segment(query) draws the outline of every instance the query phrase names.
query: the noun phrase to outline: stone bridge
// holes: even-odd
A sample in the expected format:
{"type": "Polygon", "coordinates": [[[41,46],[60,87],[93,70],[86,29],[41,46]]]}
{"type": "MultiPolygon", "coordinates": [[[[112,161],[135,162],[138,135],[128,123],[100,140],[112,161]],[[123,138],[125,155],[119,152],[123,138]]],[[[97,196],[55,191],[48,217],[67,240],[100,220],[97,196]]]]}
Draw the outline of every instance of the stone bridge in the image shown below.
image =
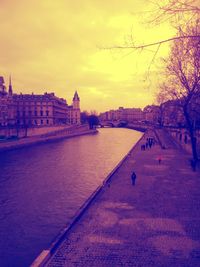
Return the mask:
{"type": "Polygon", "coordinates": [[[121,121],[117,120],[119,121],[100,121],[100,127],[124,127],[128,124],[127,123],[126,121],[121,121]]]}

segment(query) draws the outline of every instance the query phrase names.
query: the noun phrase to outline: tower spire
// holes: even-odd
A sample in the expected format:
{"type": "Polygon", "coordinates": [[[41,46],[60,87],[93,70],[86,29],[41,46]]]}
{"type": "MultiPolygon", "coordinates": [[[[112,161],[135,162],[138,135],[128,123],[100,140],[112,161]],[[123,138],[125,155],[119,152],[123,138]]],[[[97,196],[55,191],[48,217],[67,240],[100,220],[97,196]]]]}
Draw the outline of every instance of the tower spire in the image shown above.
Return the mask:
{"type": "Polygon", "coordinates": [[[73,108],[76,109],[80,109],[80,99],[78,95],[77,91],[75,91],[73,99],[73,108]]]}
{"type": "Polygon", "coordinates": [[[78,95],[77,90],[76,90],[74,94],[73,101],[75,100],[79,101],[80,99],[78,95]]]}
{"type": "Polygon", "coordinates": [[[12,95],[13,93],[12,87],[11,74],[9,77],[9,95],[12,95]]]}

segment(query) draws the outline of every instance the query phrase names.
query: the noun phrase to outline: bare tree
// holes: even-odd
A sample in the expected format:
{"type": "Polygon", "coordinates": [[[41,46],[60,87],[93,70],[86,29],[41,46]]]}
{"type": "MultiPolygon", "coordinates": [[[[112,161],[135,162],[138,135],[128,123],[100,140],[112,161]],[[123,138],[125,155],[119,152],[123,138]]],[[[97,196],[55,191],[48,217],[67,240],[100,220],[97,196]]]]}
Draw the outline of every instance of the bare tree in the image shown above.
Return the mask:
{"type": "Polygon", "coordinates": [[[188,23],[185,27],[179,27],[178,33],[178,37],[190,35],[199,36],[194,38],[180,38],[175,41],[172,45],[171,49],[171,53],[169,57],[166,61],[166,82],[163,84],[159,94],[159,97],[163,99],[171,99],[176,100],[177,104],[182,108],[182,110],[190,136],[192,148],[193,160],[196,162],[198,159],[196,144],[195,132],[194,117],[194,111],[198,112],[198,104],[196,103],[197,99],[200,99],[200,20],[196,19],[195,23],[193,22],[188,23]]]}
{"type": "MultiPolygon", "coordinates": [[[[165,1],[159,1],[151,2],[157,7],[149,13],[151,14],[151,19],[147,19],[147,23],[156,24],[162,23],[166,21],[170,21],[175,28],[180,26],[189,24],[193,21],[200,19],[200,0],[167,0],[165,1]]],[[[180,36],[173,36],[170,38],[160,40],[156,42],[142,44],[138,42],[136,42],[134,36],[130,35],[130,41],[124,45],[116,45],[109,47],[104,48],[106,49],[111,49],[140,50],[147,49],[152,47],[156,47],[152,60],[152,64],[160,48],[163,44],[175,41],[181,39],[191,39],[199,37],[199,33],[197,34],[185,33],[185,35],[180,36]]]]}
{"type": "Polygon", "coordinates": [[[83,111],[82,113],[81,111],[81,123],[84,124],[88,122],[89,113],[87,111],[83,111]]]}
{"type": "Polygon", "coordinates": [[[149,21],[155,24],[159,24],[169,19],[171,23],[175,23],[175,25],[180,24],[181,21],[185,23],[188,21],[194,20],[199,16],[200,10],[200,1],[198,0],[169,0],[165,1],[157,1],[152,3],[156,6],[156,7],[152,14],[150,16],[154,18],[149,21]]]}
{"type": "Polygon", "coordinates": [[[89,115],[88,119],[89,127],[90,129],[94,129],[98,124],[99,126],[99,119],[97,115],[93,114],[92,114],[90,115],[89,115]]]}

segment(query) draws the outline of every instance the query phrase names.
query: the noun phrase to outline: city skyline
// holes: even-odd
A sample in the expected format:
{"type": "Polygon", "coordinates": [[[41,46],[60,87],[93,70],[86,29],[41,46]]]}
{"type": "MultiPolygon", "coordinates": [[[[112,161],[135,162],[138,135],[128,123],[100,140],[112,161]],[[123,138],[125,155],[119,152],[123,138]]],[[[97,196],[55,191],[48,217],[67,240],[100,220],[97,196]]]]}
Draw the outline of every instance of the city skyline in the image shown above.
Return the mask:
{"type": "Polygon", "coordinates": [[[0,10],[1,32],[2,41],[0,45],[0,53],[2,62],[0,72],[8,87],[9,75],[12,75],[13,90],[17,93],[33,93],[40,94],[46,92],[52,92],[65,99],[69,99],[73,96],[74,90],[78,91],[82,101],[81,110],[94,110],[101,112],[110,109],[115,109],[120,106],[142,108],[154,102],[154,95],[158,85],[161,60],[159,58],[167,55],[170,44],[165,44],[159,51],[156,62],[149,69],[154,53],[153,51],[135,51],[111,49],[103,49],[103,48],[131,42],[130,34],[134,35],[136,44],[148,43],[173,36],[173,31],[167,23],[153,27],[144,22],[149,19],[149,10],[156,8],[147,1],[126,1],[126,3],[115,3],[111,1],[107,3],[100,3],[96,1],[86,1],[77,4],[70,1],[61,1],[57,3],[51,0],[45,1],[32,1],[28,3],[23,0],[18,1],[2,1],[0,10]]]}
{"type": "MultiPolygon", "coordinates": [[[[84,113],[86,112],[90,114],[96,113],[98,115],[102,115],[100,114],[112,111],[115,111],[121,109],[129,109],[143,110],[149,106],[154,106],[158,107],[158,105],[151,104],[147,104],[147,106],[145,106],[142,108],[136,108],[133,106],[123,106],[122,108],[122,105],[116,108],[110,108],[107,110],[103,110],[100,112],[99,112],[95,110],[82,110],[80,111],[84,113]]],[[[46,95],[53,95],[57,98],[59,98],[66,102],[67,106],[70,106],[70,100],[65,98],[61,98],[57,95],[55,95],[55,92],[45,92],[38,94],[34,92],[27,94],[28,93],[24,90],[20,91],[20,94],[12,89],[11,89],[13,95],[17,95],[19,96],[21,95],[25,97],[28,96],[33,96],[33,97],[38,95],[38,96],[42,97],[46,95]]],[[[13,87],[12,84],[12,80],[10,75],[9,77],[9,85],[8,83],[6,87],[6,85],[4,82],[5,88],[6,89],[4,89],[6,93],[7,94],[9,95],[10,88],[14,88],[13,87]]],[[[73,97],[73,99],[76,93],[77,95],[77,91],[76,90],[73,97]]],[[[1,78],[3,78],[2,76],[1,78]]]]}

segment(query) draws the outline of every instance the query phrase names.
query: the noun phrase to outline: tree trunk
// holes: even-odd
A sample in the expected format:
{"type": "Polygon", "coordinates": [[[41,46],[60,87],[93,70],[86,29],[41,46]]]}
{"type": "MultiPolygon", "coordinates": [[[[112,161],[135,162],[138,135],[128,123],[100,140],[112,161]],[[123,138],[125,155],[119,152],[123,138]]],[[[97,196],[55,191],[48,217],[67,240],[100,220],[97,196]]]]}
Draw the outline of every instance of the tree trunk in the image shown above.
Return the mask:
{"type": "Polygon", "coordinates": [[[197,148],[195,133],[195,130],[192,122],[188,111],[187,112],[187,107],[184,107],[184,114],[187,124],[188,128],[191,141],[192,154],[194,162],[197,162],[198,159],[197,148]]]}

